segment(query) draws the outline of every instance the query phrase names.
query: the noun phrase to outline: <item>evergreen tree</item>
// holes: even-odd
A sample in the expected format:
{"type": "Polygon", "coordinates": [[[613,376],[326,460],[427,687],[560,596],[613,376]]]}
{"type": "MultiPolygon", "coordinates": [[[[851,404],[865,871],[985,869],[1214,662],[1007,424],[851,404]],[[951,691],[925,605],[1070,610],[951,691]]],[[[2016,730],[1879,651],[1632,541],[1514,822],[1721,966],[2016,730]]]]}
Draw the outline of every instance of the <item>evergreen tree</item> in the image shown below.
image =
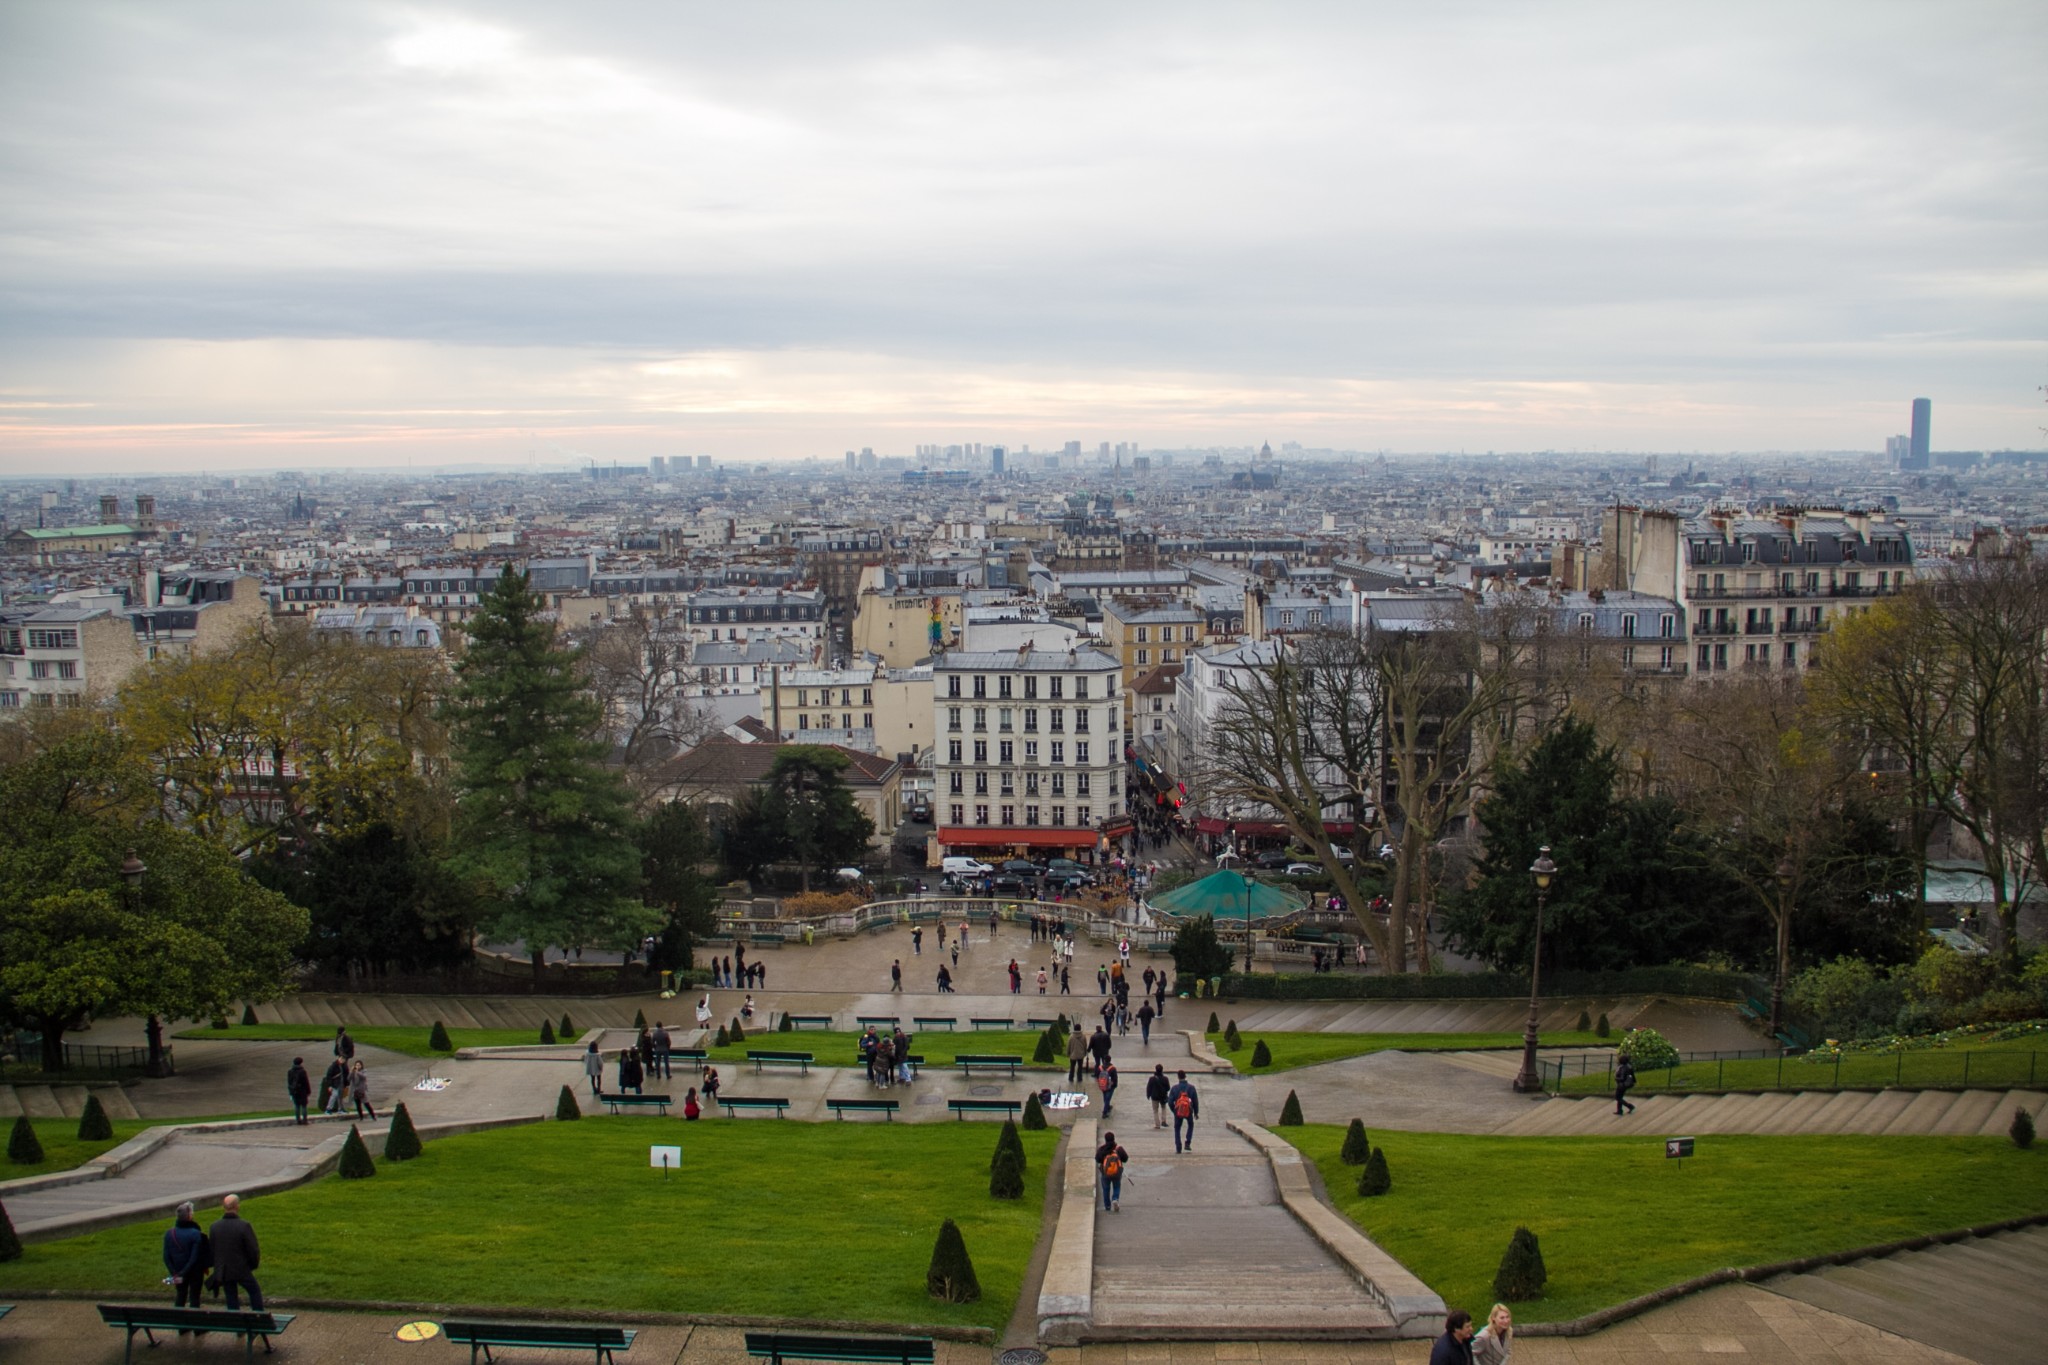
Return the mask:
{"type": "Polygon", "coordinates": [[[1499,1265],[1493,1287],[1496,1299],[1508,1303],[1531,1300],[1541,1297],[1548,1277],[1537,1238],[1527,1227],[1517,1227],[1499,1265]]]}
{"type": "Polygon", "coordinates": [[[260,1022],[253,1008],[253,1004],[245,1003],[240,1022],[245,1026],[256,1026],[260,1022]]]}
{"type": "Polygon", "coordinates": [[[1612,1035],[1608,1016],[1604,1011],[1599,1017],[1594,1030],[1597,1037],[1604,1039],[1612,1035]]]}
{"type": "Polygon", "coordinates": [[[1340,1154],[1340,1159],[1345,1165],[1364,1166],[1369,1159],[1371,1149],[1366,1131],[1360,1118],[1353,1118],[1350,1123],[1340,1154]]]}
{"type": "Polygon", "coordinates": [[[631,801],[622,778],[603,764],[602,709],[580,684],[577,654],[555,642],[555,625],[525,578],[508,564],[465,627],[467,645],[455,668],[459,680],[447,709],[459,802],[452,864],[488,890],[482,918],[485,930],[500,940],[521,939],[529,946],[536,981],[542,976],[546,946],[575,944],[630,945],[661,924],[661,916],[638,901],[642,861],[632,837],[631,801]]]}
{"type": "Polygon", "coordinates": [[[422,1153],[423,1145],[405,1104],[401,1102],[396,1106],[387,1135],[384,1156],[387,1161],[404,1161],[414,1159],[422,1153]]]}
{"type": "Polygon", "coordinates": [[[1255,1041],[1251,1059],[1251,1066],[1255,1068],[1262,1068],[1272,1065],[1272,1057],[1267,1044],[1262,1038],[1255,1041]]]}
{"type": "Polygon", "coordinates": [[[1232,967],[1232,954],[1219,942],[1213,916],[1205,914],[1182,922],[1176,934],[1171,950],[1176,972],[1183,979],[1192,978],[1202,981],[1227,973],[1232,967]]]}
{"type": "Polygon", "coordinates": [[[713,1047],[728,1047],[731,1041],[725,1025],[720,1024],[714,1037],[713,1047]]]}
{"type": "Polygon", "coordinates": [[[557,1029],[558,1037],[565,1042],[574,1040],[576,1033],[572,1020],[569,1014],[565,1012],[561,1019],[557,1029]]]}
{"type": "Polygon", "coordinates": [[[1218,1033],[1221,1028],[1218,1016],[1213,1010],[1206,1025],[1206,1033],[1212,1035],[1218,1033]]]}
{"type": "Polygon", "coordinates": [[[428,1042],[429,1050],[439,1052],[452,1052],[454,1047],[442,1021],[437,1020],[433,1023],[428,1042]]]}
{"type": "Polygon", "coordinates": [[[1032,1059],[1037,1064],[1051,1064],[1055,1061],[1054,1042],[1055,1030],[1049,1027],[1040,1033],[1032,1059]]]}
{"type": "Polygon", "coordinates": [[[1590,1032],[1592,1025],[1591,1015],[1583,1008],[1575,1026],[1576,1030],[1581,1033],[1590,1032]]]}
{"type": "Polygon", "coordinates": [[[1361,1196],[1374,1197],[1387,1193],[1391,1184],[1390,1175],[1382,1148],[1375,1147],[1361,1172],[1357,1185],[1357,1191],[1361,1196]]]}
{"type": "Polygon", "coordinates": [[[20,1259],[23,1254],[23,1245],[3,1205],[0,1205],[0,1263],[20,1259]]]}
{"type": "Polygon", "coordinates": [[[556,1041],[556,1036],[552,1022],[544,1019],[540,1031],[539,1042],[544,1045],[553,1045],[556,1041]]]}
{"type": "Polygon", "coordinates": [[[12,1129],[8,1146],[9,1159],[18,1164],[35,1164],[44,1160],[45,1153],[32,1123],[25,1113],[17,1117],[12,1129]]]}
{"type": "Polygon", "coordinates": [[[1000,1199],[1020,1199],[1024,1192],[1024,1170],[1023,1159],[1018,1151],[999,1147],[991,1172],[989,1191],[992,1197],[1000,1199]]]}
{"type": "Polygon", "coordinates": [[[746,1037],[739,1019],[735,1017],[731,1022],[727,1032],[728,1041],[734,1045],[745,1041],[746,1037]]]}
{"type": "Polygon", "coordinates": [[[653,968],[680,972],[694,967],[694,945],[714,928],[718,891],[714,881],[701,870],[716,856],[712,837],[700,808],[674,800],[655,807],[636,830],[643,877],[642,898],[666,917],[657,937],[653,968]]]}
{"type": "Polygon", "coordinates": [[[785,1011],[781,1016],[778,1028],[780,1032],[794,1032],[793,1015],[785,1011]]]}
{"type": "Polygon", "coordinates": [[[560,1088],[554,1118],[558,1121],[580,1120],[582,1114],[579,1103],[571,1087],[565,1084],[560,1088]]]}
{"type": "Polygon", "coordinates": [[[1236,1022],[1233,1018],[1228,1024],[1224,1033],[1223,1044],[1225,1051],[1233,1053],[1242,1049],[1242,1041],[1236,1022]]]}
{"type": "Polygon", "coordinates": [[[1026,1155],[1016,1123],[1007,1117],[1000,1132],[991,1161],[992,1168],[1001,1160],[1005,1152],[1013,1153],[1021,1171],[1026,1163],[1026,1155]]]}
{"type": "Polygon", "coordinates": [[[799,864],[803,891],[809,892],[811,874],[856,861],[865,853],[875,827],[846,786],[844,774],[851,762],[846,755],[831,747],[787,744],[777,751],[766,780],[766,813],[772,827],[781,830],[785,856],[799,864]]]}
{"type": "Polygon", "coordinates": [[[643,1010],[637,1009],[632,1027],[637,1031],[644,1030],[647,1028],[647,1021],[643,1010]]]}
{"type": "Polygon", "coordinates": [[[943,1223],[937,1238],[928,1270],[927,1285],[929,1295],[947,1302],[964,1303],[979,1299],[981,1292],[963,1237],[954,1221],[948,1217],[943,1223]]]}
{"type": "Polygon", "coordinates": [[[104,1141],[113,1138],[112,1124],[97,1094],[89,1094],[80,1116],[77,1132],[78,1139],[82,1141],[104,1141]]]}
{"type": "Polygon", "coordinates": [[[2009,1130],[2009,1137],[2015,1146],[2023,1150],[2030,1148],[2034,1141],[2036,1134],[2035,1123],[2030,1113],[2025,1108],[2016,1108],[2009,1130]]]}
{"type": "Polygon", "coordinates": [[[341,1179],[350,1180],[369,1178],[375,1175],[375,1164],[356,1126],[352,1124],[338,1161],[337,1173],[341,1179]]]}
{"type": "Polygon", "coordinates": [[[1302,1126],[1304,1122],[1301,1106],[1295,1091],[1290,1090],[1277,1122],[1277,1126],[1302,1126]]]}
{"type": "Polygon", "coordinates": [[[1048,1123],[1039,1100],[1038,1094],[1034,1091],[1028,1095],[1022,1113],[1021,1128],[1030,1131],[1039,1131],[1047,1129],[1048,1123]]]}

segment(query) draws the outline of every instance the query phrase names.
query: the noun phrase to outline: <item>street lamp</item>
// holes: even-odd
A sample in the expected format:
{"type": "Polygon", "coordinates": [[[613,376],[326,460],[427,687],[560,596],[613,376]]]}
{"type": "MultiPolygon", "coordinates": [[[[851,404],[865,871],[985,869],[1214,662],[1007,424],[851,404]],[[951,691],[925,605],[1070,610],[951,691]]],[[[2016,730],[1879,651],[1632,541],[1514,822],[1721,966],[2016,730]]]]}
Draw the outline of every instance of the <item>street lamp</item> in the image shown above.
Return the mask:
{"type": "Polygon", "coordinates": [[[1522,1066],[1514,1082],[1514,1089],[1520,1093],[1540,1091],[1542,1084],[1537,1064],[1539,1009],[1539,987],[1543,920],[1549,887],[1558,870],[1550,857],[1551,848],[1546,844],[1539,849],[1538,857],[1529,869],[1534,884],[1536,898],[1535,941],[1532,962],[1530,1004],[1525,1030],[1522,1066]]]}
{"type": "MultiPolygon", "coordinates": [[[[127,849],[118,871],[124,883],[124,896],[133,911],[139,912],[142,885],[147,869],[133,846],[127,849]]],[[[161,1019],[153,1012],[146,1016],[147,1061],[146,1072],[150,1077],[159,1077],[165,1074],[162,1062],[163,1048],[161,1019]]]]}
{"type": "Polygon", "coordinates": [[[1776,959],[1767,1028],[1767,1032],[1774,1038],[1781,1032],[1783,1003],[1789,948],[1792,892],[1798,870],[1789,853],[1777,865],[1773,872],[1779,893],[1776,921],[1777,935],[1776,959]]]}

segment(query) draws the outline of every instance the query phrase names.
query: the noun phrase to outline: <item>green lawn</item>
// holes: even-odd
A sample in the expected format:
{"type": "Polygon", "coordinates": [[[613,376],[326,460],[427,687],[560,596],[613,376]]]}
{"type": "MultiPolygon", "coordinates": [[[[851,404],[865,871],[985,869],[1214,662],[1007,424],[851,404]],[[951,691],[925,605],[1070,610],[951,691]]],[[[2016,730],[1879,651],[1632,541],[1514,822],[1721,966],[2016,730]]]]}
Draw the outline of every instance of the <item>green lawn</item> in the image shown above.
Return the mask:
{"type": "MultiPolygon", "coordinates": [[[[244,1204],[263,1242],[263,1288],[272,1295],[537,1308],[791,1316],[905,1325],[978,1325],[1000,1329],[1010,1316],[1041,1220],[1045,1174],[1058,1137],[1054,1132],[1022,1133],[1029,1159],[1023,1199],[1003,1202],[987,1194],[989,1162],[998,1131],[995,1124],[812,1124],[766,1120],[708,1121],[631,1117],[533,1125],[430,1141],[416,1162],[379,1164],[375,1178],[357,1182],[332,1177],[244,1204]],[[959,1223],[984,1293],[977,1303],[951,1306],[928,1298],[923,1282],[940,1222],[948,1215],[959,1223]],[[683,1168],[667,1177],[647,1166],[654,1143],[682,1144],[683,1168]]],[[[6,1273],[10,1291],[155,1296],[162,1272],[155,1228],[123,1227],[30,1247],[6,1273]]]]}
{"type": "MultiPolygon", "coordinates": [[[[1966,1086],[1974,1088],[2023,1088],[2048,1082],[2048,1049],[2039,1035],[1995,1041],[1958,1039],[1943,1047],[1888,1053],[1847,1053],[1836,1059],[1773,1058],[1688,1063],[1672,1069],[1639,1071],[1637,1091],[1800,1090],[1893,1086],[1966,1086]]],[[[1563,1089],[1568,1093],[1611,1091],[1612,1083],[1603,1065],[1595,1062],[1593,1075],[1567,1075],[1563,1089]]]]}
{"type": "MultiPolygon", "coordinates": [[[[924,1058],[928,1067],[950,1066],[959,1054],[1021,1056],[1028,1068],[1040,1037],[1038,1031],[956,1031],[912,1029],[911,1052],[924,1058]]],[[[744,1063],[748,1049],[811,1052],[819,1065],[857,1067],[859,1033],[818,1030],[794,1030],[787,1032],[751,1032],[739,1043],[709,1049],[710,1055],[716,1061],[744,1063]]],[[[1067,1063],[1061,1058],[1057,1069],[1064,1070],[1067,1063]]]]}
{"type": "Polygon", "coordinates": [[[1355,1194],[1357,1169],[1338,1162],[1344,1127],[1316,1125],[1276,1130],[1317,1163],[1336,1206],[1453,1305],[1483,1316],[1501,1255],[1518,1223],[1537,1233],[1550,1278],[1544,1300],[1516,1310],[1518,1321],[1561,1321],[1721,1268],[1769,1263],[2048,1211],[2048,1145],[2022,1152],[2001,1137],[1703,1136],[1693,1160],[1668,1161],[1657,1138],[1510,1138],[1369,1131],[1373,1143],[1384,1146],[1393,1189],[1377,1199],[1355,1194]]]}
{"type": "MultiPolygon", "coordinates": [[[[1244,1046],[1235,1054],[1224,1052],[1222,1032],[1207,1035],[1221,1057],[1232,1062],[1239,1072],[1250,1072],[1253,1047],[1259,1039],[1266,1041],[1274,1061],[1260,1072],[1282,1071],[1387,1050],[1422,1051],[1521,1048],[1524,1039],[1520,1033],[1371,1033],[1261,1032],[1240,1030],[1244,1046]]],[[[1564,1031],[1539,1034],[1542,1047],[1591,1047],[1613,1044],[1614,1038],[1600,1038],[1590,1032],[1564,1031]]]]}
{"type": "MultiPolygon", "coordinates": [[[[45,1160],[27,1165],[0,1158],[0,1180],[9,1180],[73,1169],[154,1126],[288,1115],[289,1109],[270,1112],[215,1116],[203,1118],[111,1119],[112,1139],[88,1142],[77,1139],[78,1120],[74,1117],[32,1118],[31,1123],[44,1150],[45,1160]]],[[[11,1132],[11,1120],[4,1125],[11,1132]]]]}
{"type": "MultiPolygon", "coordinates": [[[[177,1039],[216,1040],[305,1041],[324,1045],[316,1050],[322,1069],[331,1056],[335,1030],[332,1026],[280,1024],[236,1025],[221,1030],[203,1025],[175,1033],[177,1039]]],[[[419,1058],[447,1057],[451,1054],[429,1048],[430,1027],[350,1026],[349,1033],[359,1046],[370,1046],[419,1058]]],[[[531,1030],[467,1028],[449,1028],[447,1032],[455,1048],[533,1045],[539,1044],[538,1024],[531,1030]]],[[[309,1053],[307,1065],[311,1068],[315,1057],[309,1053]]]]}

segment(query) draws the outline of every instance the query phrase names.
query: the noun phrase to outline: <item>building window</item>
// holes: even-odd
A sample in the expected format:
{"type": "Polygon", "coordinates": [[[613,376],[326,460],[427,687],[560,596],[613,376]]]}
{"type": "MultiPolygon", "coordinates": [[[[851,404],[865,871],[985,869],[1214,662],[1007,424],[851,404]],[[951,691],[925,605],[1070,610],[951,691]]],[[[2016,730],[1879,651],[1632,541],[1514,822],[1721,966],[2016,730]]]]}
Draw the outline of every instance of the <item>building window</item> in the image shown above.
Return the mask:
{"type": "Polygon", "coordinates": [[[977,732],[987,732],[987,707],[975,707],[973,711],[973,729],[977,732]]]}
{"type": "Polygon", "coordinates": [[[1667,672],[1672,669],[1674,660],[1674,651],[1672,647],[1666,646],[1660,649],[1660,669],[1667,672]]]}
{"type": "Polygon", "coordinates": [[[1293,623],[1294,612],[1290,609],[1284,609],[1279,612],[1279,624],[1284,627],[1291,626],[1293,623]]]}
{"type": "Polygon", "coordinates": [[[1050,744],[1050,762],[1056,765],[1064,763],[1065,744],[1060,741],[1055,741],[1050,744]]]}
{"type": "Polygon", "coordinates": [[[988,760],[988,745],[986,740],[976,740],[974,744],[974,763],[979,764],[985,764],[988,760]]]}
{"type": "Polygon", "coordinates": [[[988,793],[988,776],[986,772],[978,771],[974,775],[974,790],[976,795],[985,797],[988,793]]]}
{"type": "Polygon", "coordinates": [[[1136,634],[1135,638],[1137,642],[1144,643],[1148,641],[1149,635],[1148,628],[1143,626],[1136,627],[1136,634]]]}
{"type": "Polygon", "coordinates": [[[964,774],[956,770],[949,774],[949,795],[961,795],[964,791],[964,774]]]}
{"type": "Polygon", "coordinates": [[[1091,823],[1091,807],[1087,805],[1080,805],[1076,811],[1077,824],[1085,827],[1091,823]]]}
{"type": "Polygon", "coordinates": [[[1025,809],[1025,822],[1027,826],[1037,826],[1040,822],[1040,807],[1035,804],[1026,804],[1025,809]]]}
{"type": "Polygon", "coordinates": [[[989,807],[984,804],[976,804],[975,809],[975,821],[977,825],[985,826],[989,824],[989,807]]]}
{"type": "Polygon", "coordinates": [[[1322,611],[1318,609],[1313,609],[1306,612],[1306,624],[1313,626],[1318,625],[1322,623],[1323,615],[1322,611]]]}
{"type": "Polygon", "coordinates": [[[1012,696],[1012,678],[1008,675],[1003,675],[998,678],[998,697],[1006,700],[1012,696]]]}
{"type": "Polygon", "coordinates": [[[1037,741],[1025,741],[1024,749],[1025,763],[1030,764],[1037,764],[1039,756],[1039,747],[1037,741]]]}
{"type": "Polygon", "coordinates": [[[1152,733],[1158,734],[1163,732],[1163,719],[1154,717],[1152,724],[1152,733]]]}
{"type": "Polygon", "coordinates": [[[959,675],[952,675],[947,678],[948,686],[948,697],[957,698],[962,695],[961,679],[959,675]]]}
{"type": "Polygon", "coordinates": [[[998,711],[998,729],[1002,732],[1010,732],[1013,727],[1013,709],[1009,707],[1000,707],[998,711]]]}
{"type": "Polygon", "coordinates": [[[1089,744],[1085,741],[1077,741],[1075,745],[1075,760],[1077,764],[1086,765],[1089,761],[1089,744]]]}
{"type": "Polygon", "coordinates": [[[948,743],[948,762],[956,765],[962,763],[962,741],[954,740],[948,743]]]}
{"type": "Polygon", "coordinates": [[[28,648],[33,649],[69,649],[78,647],[78,632],[73,629],[44,629],[30,628],[28,632],[28,648]]]}
{"type": "Polygon", "coordinates": [[[1675,614],[1666,613],[1660,616],[1660,637],[1665,638],[1675,638],[1675,614]]]}
{"type": "Polygon", "coordinates": [[[1076,733],[1089,733],[1089,708],[1078,708],[1075,712],[1074,718],[1075,722],[1074,728],[1076,733]]]}
{"type": "Polygon", "coordinates": [[[1005,826],[1015,825],[1015,809],[1013,805],[1005,804],[1000,807],[1000,823],[1005,826]]]}
{"type": "Polygon", "coordinates": [[[1577,629],[1582,633],[1591,633],[1594,623],[1594,616],[1590,613],[1580,613],[1577,619],[1577,629]]]}
{"type": "Polygon", "coordinates": [[[1725,670],[1728,665],[1728,646],[1724,644],[1718,644],[1714,647],[1714,660],[1713,667],[1717,670],[1725,670]]]}
{"type": "Polygon", "coordinates": [[[862,728],[872,729],[873,725],[872,712],[862,712],[862,728]]]}
{"type": "Polygon", "coordinates": [[[1050,823],[1054,828],[1065,827],[1065,806],[1055,805],[1050,808],[1050,823]]]}
{"type": "Polygon", "coordinates": [[[1024,790],[1026,795],[1034,797],[1039,794],[1039,774],[1033,770],[1025,774],[1024,790]]]}
{"type": "Polygon", "coordinates": [[[987,694],[986,687],[986,675],[976,675],[973,679],[973,697],[978,698],[985,698],[987,694]]]}
{"type": "Polygon", "coordinates": [[[962,708],[956,706],[948,708],[948,729],[953,732],[959,732],[962,728],[962,708]]]}
{"type": "Polygon", "coordinates": [[[1064,721],[1064,709],[1055,707],[1050,709],[1049,713],[1050,729],[1051,733],[1061,733],[1065,730],[1064,721]]]}
{"type": "Polygon", "coordinates": [[[1066,778],[1064,773],[1056,771],[1051,774],[1050,785],[1051,794],[1056,797],[1064,796],[1066,789],[1066,778]]]}
{"type": "Polygon", "coordinates": [[[1013,764],[1014,743],[1008,740],[999,742],[999,762],[1003,764],[1013,764]]]}
{"type": "Polygon", "coordinates": [[[1149,651],[1145,649],[1138,649],[1135,653],[1135,662],[1137,666],[1142,667],[1149,665],[1149,651]]]}
{"type": "Polygon", "coordinates": [[[1062,698],[1063,692],[1063,677],[1054,674],[1049,681],[1049,698],[1056,700],[1062,698]]]}
{"type": "Polygon", "coordinates": [[[1039,730],[1038,720],[1040,715],[1037,707],[1026,707],[1023,711],[1023,729],[1028,733],[1035,733],[1039,730]]]}
{"type": "Polygon", "coordinates": [[[1024,682],[1024,696],[1026,700],[1036,699],[1038,695],[1038,679],[1036,675],[1026,675],[1024,682]]]}
{"type": "Polygon", "coordinates": [[[1789,669],[1796,667],[1796,644],[1792,642],[1785,642],[1782,648],[1783,666],[1789,669]]]}
{"type": "Polygon", "coordinates": [[[1711,665],[1710,646],[1701,643],[1697,648],[1696,666],[1701,672],[1709,669],[1711,665]]]}
{"type": "Polygon", "coordinates": [[[1078,701],[1084,701],[1088,699],[1088,679],[1084,676],[1074,679],[1074,698],[1078,701]]]}

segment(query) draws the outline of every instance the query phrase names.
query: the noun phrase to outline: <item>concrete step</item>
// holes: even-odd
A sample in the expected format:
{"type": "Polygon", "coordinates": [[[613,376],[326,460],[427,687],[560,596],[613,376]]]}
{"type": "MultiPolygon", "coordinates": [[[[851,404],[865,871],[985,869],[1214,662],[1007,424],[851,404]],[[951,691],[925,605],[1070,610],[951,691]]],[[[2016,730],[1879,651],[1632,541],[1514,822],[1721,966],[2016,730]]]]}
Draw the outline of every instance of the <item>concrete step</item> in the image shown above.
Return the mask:
{"type": "Polygon", "coordinates": [[[1803,1092],[1793,1092],[1782,1096],[1778,1104],[1757,1117],[1752,1132],[1764,1135],[1780,1135],[1791,1132],[1808,1119],[1832,1096],[1803,1092]]]}
{"type": "Polygon", "coordinates": [[[1818,1102],[1808,1105],[1797,1120],[1783,1131],[1792,1134],[1831,1133],[1842,1131],[1844,1124],[1869,1103],[1873,1093],[1858,1091],[1842,1091],[1816,1096],[1818,1102]]]}
{"type": "Polygon", "coordinates": [[[2005,1136],[2008,1132],[2016,1110],[2025,1110],[2035,1119],[2037,1131],[2042,1121],[2044,1108],[2048,1108],[2048,1094],[2026,1091],[2011,1091],[2001,1095],[1999,1101],[1977,1130],[1981,1136],[2005,1136]]]}
{"type": "Polygon", "coordinates": [[[1869,1135],[1883,1133],[1911,1103],[1915,1092],[1888,1090],[1877,1094],[1842,1131],[1852,1133],[1869,1135]]]}
{"type": "Polygon", "coordinates": [[[119,1086],[97,1086],[92,1088],[92,1093],[98,1096],[104,1110],[109,1118],[114,1120],[137,1119],[141,1117],[135,1108],[127,1090],[119,1086]]]}
{"type": "Polygon", "coordinates": [[[88,1092],[87,1088],[84,1084],[52,1086],[52,1094],[64,1117],[75,1118],[82,1114],[88,1092]]]}
{"type": "Polygon", "coordinates": [[[1913,1097],[1902,1112],[1883,1131],[1884,1135],[1926,1134],[1932,1131],[1932,1127],[1953,1104],[1956,1098],[1953,1093],[1940,1091],[1915,1091],[1913,1097]]]}
{"type": "Polygon", "coordinates": [[[1969,1090],[1957,1095],[1951,1105],[1928,1131],[1937,1135],[1974,1135],[1996,1108],[2002,1096],[1998,1091],[1969,1090]]]}
{"type": "Polygon", "coordinates": [[[57,1118],[63,1116],[63,1110],[51,1087],[44,1085],[19,1085],[13,1088],[22,1112],[33,1118],[57,1118]]]}
{"type": "Polygon", "coordinates": [[[18,1116],[24,1111],[12,1085],[0,1086],[0,1118],[10,1119],[18,1116]]]}

